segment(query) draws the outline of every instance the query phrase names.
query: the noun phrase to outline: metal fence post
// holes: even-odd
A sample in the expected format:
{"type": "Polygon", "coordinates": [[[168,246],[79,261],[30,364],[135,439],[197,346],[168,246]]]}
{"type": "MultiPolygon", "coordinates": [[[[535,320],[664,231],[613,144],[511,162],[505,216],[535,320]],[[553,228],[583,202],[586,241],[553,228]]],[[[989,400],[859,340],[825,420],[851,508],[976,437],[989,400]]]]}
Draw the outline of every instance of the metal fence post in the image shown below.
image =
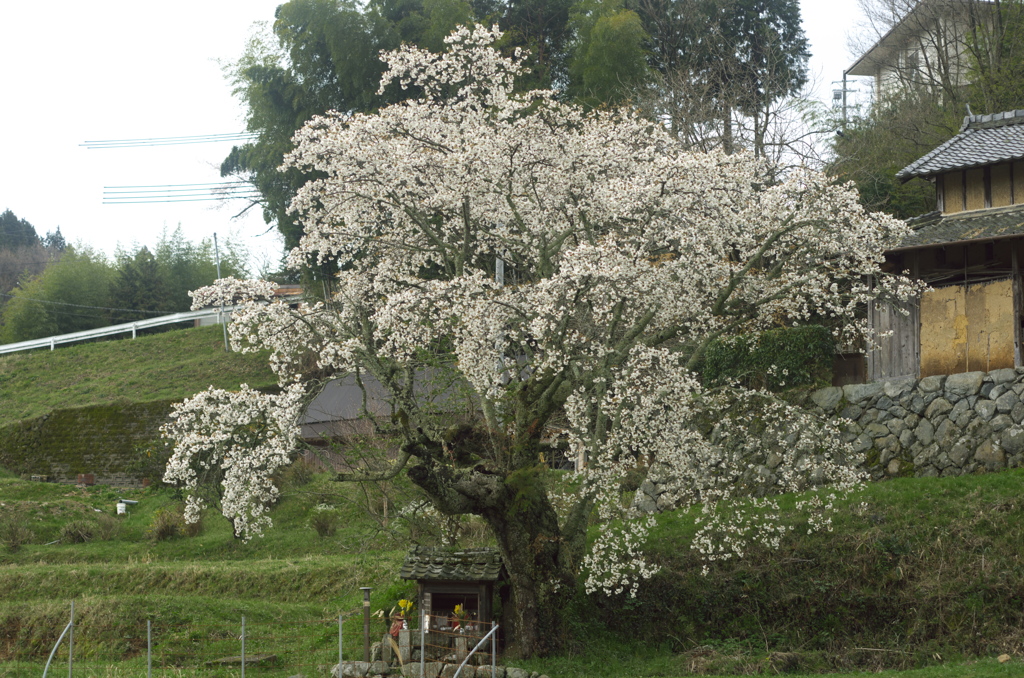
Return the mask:
{"type": "Polygon", "coordinates": [[[425,674],[425,632],[426,627],[429,622],[429,616],[423,613],[421,608],[421,618],[420,622],[421,630],[421,646],[420,675],[419,673],[420,678],[423,678],[425,674]]]}
{"type": "Polygon", "coordinates": [[[491,678],[496,678],[496,641],[497,633],[493,632],[491,640],[491,678]]]}
{"type": "Polygon", "coordinates": [[[73,674],[73,651],[74,643],[73,645],[74,627],[74,602],[72,599],[71,604],[71,618],[70,622],[69,645],[69,678],[72,678],[73,674]]]}
{"type": "Polygon", "coordinates": [[[245,670],[246,658],[245,645],[246,635],[245,616],[242,614],[241,623],[241,630],[242,628],[241,637],[241,678],[245,678],[245,670]]]}
{"type": "Polygon", "coordinates": [[[152,674],[152,643],[151,620],[147,619],[147,678],[151,678],[152,674]]]}
{"type": "Polygon", "coordinates": [[[338,620],[338,647],[339,671],[338,675],[341,676],[342,672],[343,650],[343,618],[341,613],[339,613],[338,620]]]}

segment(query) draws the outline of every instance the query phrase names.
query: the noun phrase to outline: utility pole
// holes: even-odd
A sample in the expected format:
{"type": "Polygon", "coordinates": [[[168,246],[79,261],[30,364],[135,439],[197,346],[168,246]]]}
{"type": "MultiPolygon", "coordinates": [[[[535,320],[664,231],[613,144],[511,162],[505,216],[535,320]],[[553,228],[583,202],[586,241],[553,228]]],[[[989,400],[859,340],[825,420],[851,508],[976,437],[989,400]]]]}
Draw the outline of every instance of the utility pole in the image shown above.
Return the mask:
{"type": "MultiPolygon", "coordinates": [[[[224,317],[224,307],[223,298],[221,298],[219,320],[222,326],[224,343],[224,351],[229,352],[228,337],[226,326],[226,321],[224,317]]],[[[217,278],[221,279],[221,273],[219,255],[219,248],[217,239],[217,235],[214,231],[213,236],[215,248],[215,260],[216,264],[217,278]]]]}

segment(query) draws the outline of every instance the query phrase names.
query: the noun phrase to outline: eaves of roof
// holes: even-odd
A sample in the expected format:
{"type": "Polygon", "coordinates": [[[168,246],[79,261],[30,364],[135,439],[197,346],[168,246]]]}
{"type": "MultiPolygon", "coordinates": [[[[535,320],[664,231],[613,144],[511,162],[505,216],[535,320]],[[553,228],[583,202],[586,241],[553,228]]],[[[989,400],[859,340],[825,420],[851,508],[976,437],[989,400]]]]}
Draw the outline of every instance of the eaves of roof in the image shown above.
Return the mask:
{"type": "Polygon", "coordinates": [[[878,65],[891,63],[894,54],[899,48],[903,47],[908,37],[918,32],[918,26],[927,19],[927,15],[917,18],[928,11],[935,15],[941,11],[940,5],[953,5],[955,0],[921,0],[897,23],[891,28],[871,47],[858,58],[850,68],[845,71],[846,75],[861,76],[874,76],[878,65]]]}
{"type": "Polygon", "coordinates": [[[905,182],[916,177],[926,177],[945,172],[982,166],[1024,158],[1024,109],[988,115],[967,116],[959,133],[919,159],[897,172],[896,177],[905,182]]]}
{"type": "Polygon", "coordinates": [[[1024,235],[1024,205],[987,209],[943,215],[934,213],[907,222],[914,228],[914,232],[902,241],[900,246],[888,251],[895,252],[975,241],[997,240],[1024,235]]]}
{"type": "Polygon", "coordinates": [[[409,580],[457,581],[495,581],[500,578],[503,565],[501,557],[497,550],[492,548],[483,548],[455,551],[417,546],[412,549],[406,557],[400,572],[401,578],[409,580]]]}

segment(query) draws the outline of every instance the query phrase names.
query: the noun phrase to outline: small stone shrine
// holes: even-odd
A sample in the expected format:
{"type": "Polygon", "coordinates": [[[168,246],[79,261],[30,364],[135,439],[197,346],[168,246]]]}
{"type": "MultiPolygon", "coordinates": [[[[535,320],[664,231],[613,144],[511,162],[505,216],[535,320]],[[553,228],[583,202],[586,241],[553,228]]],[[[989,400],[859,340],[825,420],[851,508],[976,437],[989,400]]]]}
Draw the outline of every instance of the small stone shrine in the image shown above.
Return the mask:
{"type": "Polygon", "coordinates": [[[504,574],[503,562],[497,550],[492,548],[480,548],[455,551],[418,546],[413,548],[406,557],[400,572],[402,579],[417,581],[417,598],[422,613],[436,619],[453,617],[458,604],[469,619],[489,626],[493,621],[492,601],[496,585],[504,574]]]}

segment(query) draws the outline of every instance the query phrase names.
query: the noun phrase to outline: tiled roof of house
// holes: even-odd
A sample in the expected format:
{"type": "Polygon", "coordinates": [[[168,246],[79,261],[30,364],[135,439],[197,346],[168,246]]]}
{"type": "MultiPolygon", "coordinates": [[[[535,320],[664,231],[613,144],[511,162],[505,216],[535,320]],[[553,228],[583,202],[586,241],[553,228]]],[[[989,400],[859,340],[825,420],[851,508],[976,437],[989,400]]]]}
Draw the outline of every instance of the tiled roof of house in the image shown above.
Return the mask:
{"type": "Polygon", "coordinates": [[[417,546],[412,549],[406,557],[400,572],[402,579],[415,580],[491,581],[499,579],[503,564],[501,557],[495,548],[480,548],[455,551],[417,546]]]}
{"type": "Polygon", "coordinates": [[[896,250],[909,249],[974,240],[989,240],[1024,234],[1024,205],[1012,206],[942,215],[938,211],[907,221],[914,229],[914,233],[905,239],[896,250]]]}
{"type": "Polygon", "coordinates": [[[1024,158],[1024,109],[1001,113],[965,117],[960,133],[901,170],[895,175],[905,182],[916,177],[923,177],[945,172],[1024,158]]]}

